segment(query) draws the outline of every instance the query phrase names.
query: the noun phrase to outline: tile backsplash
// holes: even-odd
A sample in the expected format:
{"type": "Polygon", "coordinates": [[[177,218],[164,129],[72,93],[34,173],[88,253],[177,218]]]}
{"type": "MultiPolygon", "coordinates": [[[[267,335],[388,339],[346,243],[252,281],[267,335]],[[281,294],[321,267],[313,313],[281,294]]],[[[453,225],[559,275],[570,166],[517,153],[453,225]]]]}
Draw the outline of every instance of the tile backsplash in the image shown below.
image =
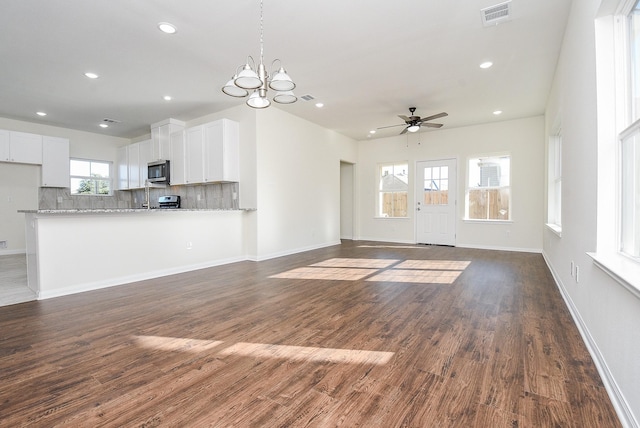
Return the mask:
{"type": "MultiPolygon", "coordinates": [[[[40,187],[39,192],[39,209],[47,210],[64,209],[117,209],[142,208],[145,201],[145,189],[116,191],[110,196],[76,195],[71,195],[69,188],[48,188],[40,187]]],[[[158,197],[166,195],[180,195],[182,208],[197,209],[239,209],[239,183],[235,182],[219,183],[179,186],[153,187],[149,189],[151,207],[158,206],[158,197]]]]}

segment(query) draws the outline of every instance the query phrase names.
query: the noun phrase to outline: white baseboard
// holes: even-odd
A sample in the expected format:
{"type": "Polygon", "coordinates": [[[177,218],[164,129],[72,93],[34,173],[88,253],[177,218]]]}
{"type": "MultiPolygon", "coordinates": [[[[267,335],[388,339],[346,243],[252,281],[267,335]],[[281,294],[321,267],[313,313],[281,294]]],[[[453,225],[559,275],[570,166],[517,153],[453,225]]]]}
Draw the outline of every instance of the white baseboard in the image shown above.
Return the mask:
{"type": "Polygon", "coordinates": [[[248,260],[244,257],[236,257],[238,258],[221,259],[205,263],[177,267],[177,268],[166,269],[123,277],[113,278],[103,281],[98,281],[55,290],[41,290],[38,294],[37,299],[41,300],[94,290],[127,284],[140,281],[176,274],[202,269],[248,260]]]}
{"type": "Polygon", "coordinates": [[[257,256],[253,255],[248,257],[247,259],[253,261],[263,261],[271,259],[285,256],[314,250],[342,244],[338,239],[338,241],[334,241],[305,247],[301,247],[294,249],[257,256]]]}
{"type": "Polygon", "coordinates": [[[485,250],[504,251],[520,252],[533,253],[542,253],[542,248],[530,248],[510,247],[494,246],[490,246],[467,244],[456,244],[456,247],[462,248],[481,249],[485,250]]]}
{"type": "Polygon", "coordinates": [[[0,256],[5,255],[25,254],[26,254],[26,249],[1,249],[0,252],[0,256]]]}
{"type": "Polygon", "coordinates": [[[542,254],[547,265],[565,302],[587,348],[592,358],[622,425],[627,428],[640,428],[640,426],[634,416],[628,404],[595,341],[588,328],[584,322],[578,310],[557,273],[551,264],[547,256],[543,250],[542,254]]]}

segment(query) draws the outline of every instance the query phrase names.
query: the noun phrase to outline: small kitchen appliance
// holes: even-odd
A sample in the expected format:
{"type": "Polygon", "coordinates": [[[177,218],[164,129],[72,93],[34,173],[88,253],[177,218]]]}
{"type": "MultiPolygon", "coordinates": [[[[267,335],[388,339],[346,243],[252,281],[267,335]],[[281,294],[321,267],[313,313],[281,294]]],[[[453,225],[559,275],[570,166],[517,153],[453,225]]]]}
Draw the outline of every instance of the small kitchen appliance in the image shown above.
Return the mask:
{"type": "Polygon", "coordinates": [[[165,196],[160,196],[158,199],[158,207],[161,209],[175,209],[180,208],[180,196],[176,195],[167,195],[165,196]]]}

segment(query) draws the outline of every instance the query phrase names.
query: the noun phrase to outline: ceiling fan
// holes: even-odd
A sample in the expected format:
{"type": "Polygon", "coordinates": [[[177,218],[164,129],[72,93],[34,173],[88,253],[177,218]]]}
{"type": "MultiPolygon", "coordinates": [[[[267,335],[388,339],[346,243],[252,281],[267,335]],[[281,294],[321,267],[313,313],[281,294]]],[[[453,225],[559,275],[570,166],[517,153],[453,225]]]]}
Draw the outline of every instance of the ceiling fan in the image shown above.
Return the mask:
{"type": "Polygon", "coordinates": [[[398,117],[405,121],[405,124],[394,125],[377,128],[377,129],[381,129],[399,126],[405,126],[400,135],[404,134],[407,132],[417,132],[421,126],[424,126],[434,128],[439,128],[443,126],[443,124],[435,123],[427,123],[427,121],[443,117],[448,116],[448,113],[444,112],[423,118],[419,116],[413,115],[417,107],[410,107],[409,110],[412,115],[408,117],[404,115],[398,115],[398,117]]]}

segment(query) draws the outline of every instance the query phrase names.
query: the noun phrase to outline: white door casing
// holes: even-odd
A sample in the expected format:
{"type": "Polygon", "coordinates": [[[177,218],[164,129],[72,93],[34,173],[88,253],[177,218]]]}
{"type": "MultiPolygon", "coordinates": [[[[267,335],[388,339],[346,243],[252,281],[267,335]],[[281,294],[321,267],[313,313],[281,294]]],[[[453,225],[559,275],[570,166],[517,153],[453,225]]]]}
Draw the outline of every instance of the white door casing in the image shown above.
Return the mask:
{"type": "Polygon", "coordinates": [[[456,235],[456,215],[457,163],[456,159],[443,159],[417,162],[416,169],[416,243],[454,246],[456,235]]]}

